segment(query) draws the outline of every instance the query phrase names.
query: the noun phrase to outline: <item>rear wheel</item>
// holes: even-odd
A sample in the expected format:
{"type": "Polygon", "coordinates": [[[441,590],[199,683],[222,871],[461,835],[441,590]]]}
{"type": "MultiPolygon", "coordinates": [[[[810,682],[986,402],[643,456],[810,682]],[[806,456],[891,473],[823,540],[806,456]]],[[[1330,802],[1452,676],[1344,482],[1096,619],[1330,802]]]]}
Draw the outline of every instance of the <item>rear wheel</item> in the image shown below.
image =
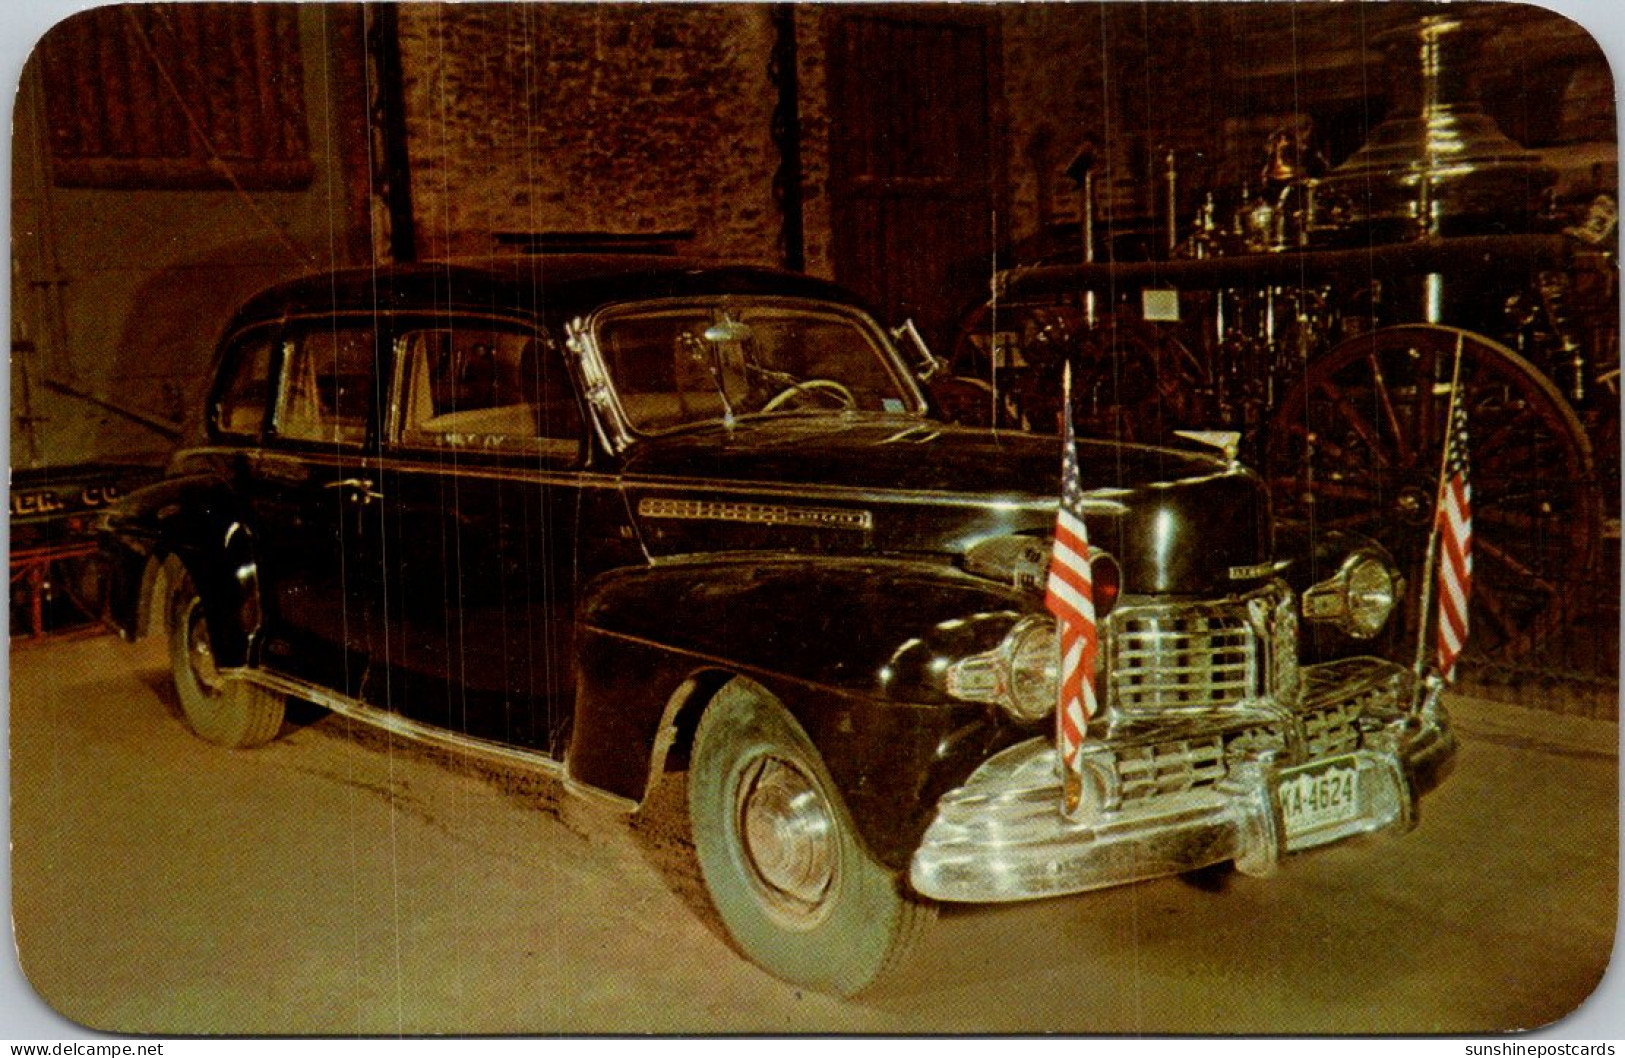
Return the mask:
{"type": "Polygon", "coordinates": [[[169,571],[168,609],[169,652],[175,688],[188,726],[201,738],[223,746],[245,748],[263,744],[278,735],[285,713],[284,698],[242,679],[223,679],[216,663],[202,601],[189,574],[173,565],[169,571]]]}
{"type": "Polygon", "coordinates": [[[899,878],[866,851],[821,759],[794,719],[766,693],[736,681],[723,689],[709,705],[696,732],[689,777],[689,805],[697,855],[711,898],[736,945],[751,959],[785,981],[849,996],[871,985],[898,963],[935,915],[935,905],[918,900],[902,890],[899,878]]]}

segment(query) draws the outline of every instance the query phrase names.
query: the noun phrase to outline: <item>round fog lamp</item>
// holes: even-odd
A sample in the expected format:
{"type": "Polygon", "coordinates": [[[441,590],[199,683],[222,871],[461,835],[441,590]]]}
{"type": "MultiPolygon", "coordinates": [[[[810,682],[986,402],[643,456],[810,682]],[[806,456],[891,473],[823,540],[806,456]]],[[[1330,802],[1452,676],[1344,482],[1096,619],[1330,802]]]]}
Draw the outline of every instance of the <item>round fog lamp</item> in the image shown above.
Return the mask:
{"type": "Polygon", "coordinates": [[[1368,638],[1377,634],[1389,619],[1397,601],[1394,577],[1387,564],[1373,556],[1362,556],[1352,561],[1345,571],[1344,582],[1347,630],[1352,635],[1362,638],[1368,638]]]}

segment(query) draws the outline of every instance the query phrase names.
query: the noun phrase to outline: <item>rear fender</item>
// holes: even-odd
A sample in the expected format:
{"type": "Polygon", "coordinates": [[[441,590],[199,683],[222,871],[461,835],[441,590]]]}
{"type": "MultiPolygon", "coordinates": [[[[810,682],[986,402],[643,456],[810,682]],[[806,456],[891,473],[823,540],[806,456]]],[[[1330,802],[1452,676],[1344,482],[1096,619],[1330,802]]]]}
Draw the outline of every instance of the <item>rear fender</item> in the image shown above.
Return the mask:
{"type": "Polygon", "coordinates": [[[259,570],[252,533],[237,516],[235,498],[215,480],[208,478],[173,478],[132,493],[109,512],[104,524],[103,550],[112,564],[112,615],[124,635],[132,639],[163,628],[165,599],[181,569],[189,574],[202,600],[218,665],[239,666],[250,662],[251,644],[262,623],[259,570]]]}

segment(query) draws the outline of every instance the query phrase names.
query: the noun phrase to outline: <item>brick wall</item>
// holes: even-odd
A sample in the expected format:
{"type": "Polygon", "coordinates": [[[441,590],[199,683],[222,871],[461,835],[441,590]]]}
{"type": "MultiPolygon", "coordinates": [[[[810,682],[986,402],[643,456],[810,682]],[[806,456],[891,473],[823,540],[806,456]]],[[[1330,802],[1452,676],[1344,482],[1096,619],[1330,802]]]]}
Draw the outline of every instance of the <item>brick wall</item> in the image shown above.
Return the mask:
{"type": "Polygon", "coordinates": [[[764,263],[777,262],[780,224],[770,185],[778,159],[769,133],[774,95],[767,71],[774,32],[767,8],[751,5],[514,5],[405,5],[399,14],[418,254],[477,253],[490,249],[492,233],[609,232],[624,234],[693,231],[693,252],[764,263]]]}

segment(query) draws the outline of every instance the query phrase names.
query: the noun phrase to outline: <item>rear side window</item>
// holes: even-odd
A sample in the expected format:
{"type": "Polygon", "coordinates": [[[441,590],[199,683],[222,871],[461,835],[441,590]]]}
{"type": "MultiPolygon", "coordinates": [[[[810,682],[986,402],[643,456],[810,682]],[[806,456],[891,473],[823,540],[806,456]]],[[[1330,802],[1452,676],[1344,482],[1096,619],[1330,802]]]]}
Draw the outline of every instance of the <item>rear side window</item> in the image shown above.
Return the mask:
{"type": "Polygon", "coordinates": [[[337,325],[290,334],[284,347],[282,383],[275,421],[277,434],[282,438],[359,445],[366,437],[374,387],[375,355],[375,330],[370,326],[337,325]]]}
{"type": "Polygon", "coordinates": [[[247,336],[234,343],[223,362],[224,376],[212,412],[212,424],[217,434],[233,437],[257,438],[263,425],[270,398],[270,370],[273,339],[269,333],[247,336]]]}
{"type": "Polygon", "coordinates": [[[581,422],[572,386],[560,358],[531,332],[483,326],[412,329],[401,334],[402,373],[398,404],[401,441],[407,445],[483,449],[514,449],[572,458],[580,452],[581,422]]]}

